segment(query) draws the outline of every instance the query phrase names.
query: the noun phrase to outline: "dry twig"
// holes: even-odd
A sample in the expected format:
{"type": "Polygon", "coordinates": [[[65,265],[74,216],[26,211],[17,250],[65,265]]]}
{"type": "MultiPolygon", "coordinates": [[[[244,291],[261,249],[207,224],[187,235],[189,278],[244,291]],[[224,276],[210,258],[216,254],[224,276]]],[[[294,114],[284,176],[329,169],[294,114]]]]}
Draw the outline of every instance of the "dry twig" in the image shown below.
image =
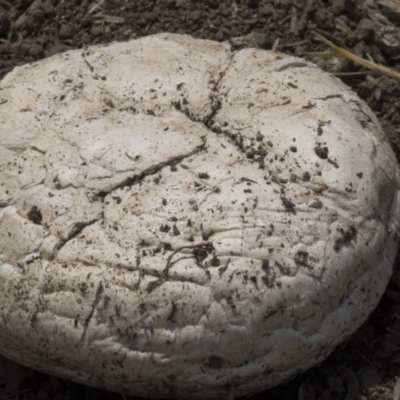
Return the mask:
{"type": "Polygon", "coordinates": [[[334,50],[334,55],[336,56],[343,57],[352,61],[369,69],[370,70],[397,80],[400,81],[400,73],[394,70],[380,64],[375,63],[364,59],[336,45],[318,33],[314,31],[312,33],[317,37],[323,42],[329,46],[334,50]]]}

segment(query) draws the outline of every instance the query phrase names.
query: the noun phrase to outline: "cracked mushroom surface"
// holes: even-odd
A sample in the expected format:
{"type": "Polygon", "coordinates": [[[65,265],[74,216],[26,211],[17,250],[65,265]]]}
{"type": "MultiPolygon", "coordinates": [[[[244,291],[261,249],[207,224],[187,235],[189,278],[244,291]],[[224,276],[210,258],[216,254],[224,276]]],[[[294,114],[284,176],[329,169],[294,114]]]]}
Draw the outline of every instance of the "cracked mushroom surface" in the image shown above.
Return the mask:
{"type": "Polygon", "coordinates": [[[29,367],[90,385],[145,397],[194,398],[226,398],[231,386],[238,397],[276,385],[320,362],[363,323],[378,302],[388,282],[397,248],[399,171],[395,157],[373,113],[345,84],[302,59],[257,49],[232,50],[229,45],[172,34],[161,34],[132,41],[71,51],[15,69],[0,82],[0,353],[29,367]]]}

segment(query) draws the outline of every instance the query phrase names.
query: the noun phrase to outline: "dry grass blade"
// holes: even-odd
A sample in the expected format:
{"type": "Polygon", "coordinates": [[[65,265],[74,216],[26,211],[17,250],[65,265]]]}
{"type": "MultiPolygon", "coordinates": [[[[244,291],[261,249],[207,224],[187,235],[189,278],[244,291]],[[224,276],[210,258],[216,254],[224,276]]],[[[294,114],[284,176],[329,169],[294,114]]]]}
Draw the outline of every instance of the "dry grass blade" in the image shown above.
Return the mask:
{"type": "Polygon", "coordinates": [[[32,2],[32,3],[22,15],[16,20],[15,25],[16,28],[19,29],[23,27],[26,21],[27,16],[31,13],[33,13],[38,10],[41,5],[41,1],[40,0],[36,0],[32,2]]]}
{"type": "Polygon", "coordinates": [[[318,33],[313,30],[313,34],[317,37],[323,42],[332,48],[339,56],[344,57],[348,59],[373,71],[397,80],[400,81],[400,73],[394,70],[379,64],[374,63],[370,61],[364,59],[336,45],[318,33]]]}
{"type": "Polygon", "coordinates": [[[98,14],[91,15],[87,15],[86,18],[89,19],[98,20],[102,20],[113,23],[121,23],[125,22],[125,18],[123,17],[114,16],[101,13],[96,13],[98,14]]]}
{"type": "Polygon", "coordinates": [[[324,58],[328,58],[337,57],[344,58],[343,56],[334,52],[330,51],[326,51],[324,52],[306,52],[302,53],[302,55],[306,55],[312,57],[324,58]]]}
{"type": "Polygon", "coordinates": [[[355,77],[367,75],[376,75],[380,74],[376,71],[368,71],[362,70],[364,71],[352,72],[333,72],[332,74],[338,77],[355,77]]]}
{"type": "Polygon", "coordinates": [[[385,7],[391,11],[397,14],[400,14],[400,0],[381,0],[377,3],[381,6],[385,7]]]}

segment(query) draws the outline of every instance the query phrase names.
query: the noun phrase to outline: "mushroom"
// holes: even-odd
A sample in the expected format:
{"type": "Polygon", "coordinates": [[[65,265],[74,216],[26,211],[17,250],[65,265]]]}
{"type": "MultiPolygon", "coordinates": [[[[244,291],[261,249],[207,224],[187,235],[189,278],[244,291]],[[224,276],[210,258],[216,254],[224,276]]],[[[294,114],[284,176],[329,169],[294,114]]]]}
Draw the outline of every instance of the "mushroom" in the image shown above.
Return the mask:
{"type": "Polygon", "coordinates": [[[339,80],[300,58],[258,49],[232,50],[228,43],[219,43],[173,34],[160,34],[131,41],[70,51],[13,70],[0,82],[0,354],[31,368],[96,387],[153,398],[225,399],[232,387],[236,396],[250,394],[274,386],[322,361],[366,320],[387,287],[397,249],[399,170],[395,156],[375,116],[363,101],[339,80]]]}

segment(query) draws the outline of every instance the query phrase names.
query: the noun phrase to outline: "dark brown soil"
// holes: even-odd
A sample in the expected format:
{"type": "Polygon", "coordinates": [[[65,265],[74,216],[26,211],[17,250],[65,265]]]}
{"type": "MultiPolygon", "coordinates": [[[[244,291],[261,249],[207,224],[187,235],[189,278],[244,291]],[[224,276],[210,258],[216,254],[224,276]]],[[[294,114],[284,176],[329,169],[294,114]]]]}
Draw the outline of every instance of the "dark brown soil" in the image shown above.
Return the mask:
{"type": "MultiPolygon", "coordinates": [[[[322,68],[332,72],[352,72],[363,71],[360,67],[343,59],[311,58],[306,52],[329,50],[310,32],[315,29],[337,44],[369,60],[400,70],[400,0],[185,0],[0,0],[0,79],[15,66],[38,60],[56,53],[92,44],[126,40],[164,31],[191,34],[196,37],[224,41],[229,40],[236,47],[257,47],[276,50],[305,57],[318,63],[322,68]]],[[[379,306],[364,326],[345,343],[340,346],[323,364],[298,377],[293,381],[255,396],[249,399],[321,400],[352,399],[385,400],[400,399],[400,293],[400,271],[398,260],[393,278],[379,306]]],[[[25,369],[5,360],[0,360],[0,399],[88,399],[97,400],[130,398],[85,387],[25,369]]],[[[400,159],[400,82],[377,74],[343,78],[370,106],[378,116],[391,141],[396,154],[400,159]]]]}

